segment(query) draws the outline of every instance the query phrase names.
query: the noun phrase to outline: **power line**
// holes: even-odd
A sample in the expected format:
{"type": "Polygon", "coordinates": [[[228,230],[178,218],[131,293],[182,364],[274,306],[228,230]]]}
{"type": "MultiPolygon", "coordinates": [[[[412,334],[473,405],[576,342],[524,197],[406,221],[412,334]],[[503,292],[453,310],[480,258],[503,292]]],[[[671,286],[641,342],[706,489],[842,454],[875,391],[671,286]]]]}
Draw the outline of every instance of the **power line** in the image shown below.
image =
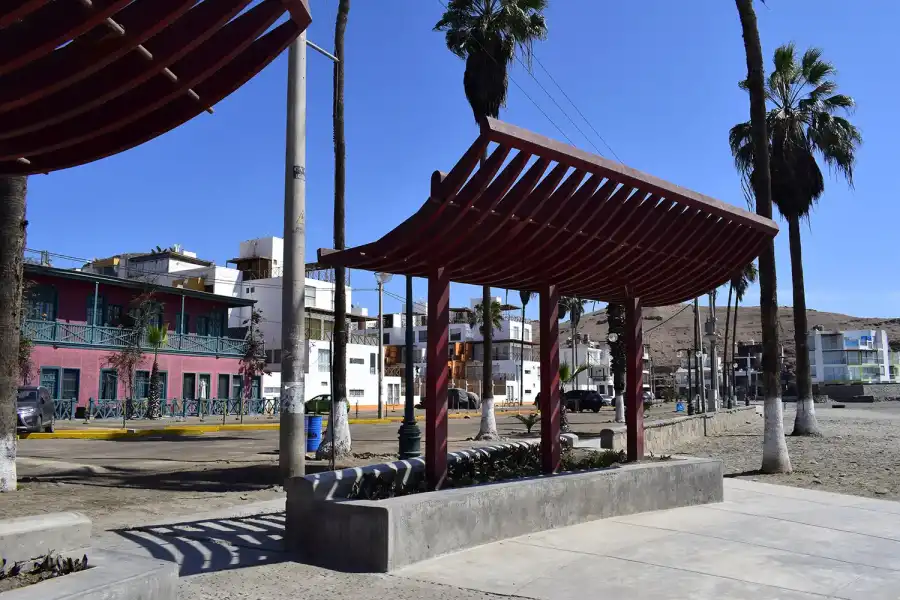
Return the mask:
{"type": "Polygon", "coordinates": [[[577,106],[571,98],[565,91],[540,60],[534,52],[532,56],[538,64],[578,113],[585,122],[621,164],[623,162],[610,145],[590,122],[584,114],[577,106]]]}
{"type": "Polygon", "coordinates": [[[656,325],[650,328],[646,332],[648,334],[657,328],[665,324],[676,316],[680,314],[689,308],[693,306],[692,304],[686,304],[683,308],[672,315],[663,321],[656,325]]]}

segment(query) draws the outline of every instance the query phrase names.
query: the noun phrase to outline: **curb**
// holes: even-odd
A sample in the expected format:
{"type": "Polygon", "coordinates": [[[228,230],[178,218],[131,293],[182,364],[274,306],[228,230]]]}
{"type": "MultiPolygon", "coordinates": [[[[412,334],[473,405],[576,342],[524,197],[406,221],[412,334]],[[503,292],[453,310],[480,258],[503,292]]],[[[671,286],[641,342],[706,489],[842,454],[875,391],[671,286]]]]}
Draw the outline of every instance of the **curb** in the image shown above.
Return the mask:
{"type": "MultiPolygon", "coordinates": [[[[280,430],[280,423],[276,423],[218,424],[172,425],[150,429],[106,428],[78,429],[62,429],[52,433],[29,433],[17,435],[18,439],[70,439],[111,440],[135,437],[149,437],[198,436],[208,433],[215,433],[223,431],[259,431],[280,430]]],[[[402,423],[403,417],[387,417],[382,419],[374,418],[349,418],[349,425],[373,424],[402,423]]],[[[451,413],[446,416],[450,419],[478,418],[480,413],[451,413]]],[[[497,416],[530,413],[534,410],[499,411],[497,416]]],[[[329,423],[323,419],[323,428],[329,423]]]]}

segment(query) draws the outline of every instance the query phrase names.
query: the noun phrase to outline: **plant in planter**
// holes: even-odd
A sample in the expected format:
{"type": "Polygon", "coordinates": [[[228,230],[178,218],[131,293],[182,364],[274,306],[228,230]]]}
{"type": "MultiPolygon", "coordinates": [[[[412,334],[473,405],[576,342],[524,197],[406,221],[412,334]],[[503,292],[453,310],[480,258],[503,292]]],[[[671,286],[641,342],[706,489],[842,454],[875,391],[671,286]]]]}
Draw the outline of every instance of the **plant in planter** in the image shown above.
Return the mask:
{"type": "Polygon", "coordinates": [[[540,417],[539,413],[529,413],[528,415],[514,414],[513,417],[514,418],[522,423],[526,428],[527,433],[530,434],[533,428],[536,424],[540,422],[540,417]]]}
{"type": "Polygon", "coordinates": [[[80,559],[69,557],[64,557],[51,550],[47,555],[35,560],[30,568],[26,567],[24,563],[16,563],[8,567],[6,559],[2,559],[0,566],[0,592],[6,591],[34,584],[49,579],[85,570],[88,568],[88,559],[86,554],[80,559]]]}

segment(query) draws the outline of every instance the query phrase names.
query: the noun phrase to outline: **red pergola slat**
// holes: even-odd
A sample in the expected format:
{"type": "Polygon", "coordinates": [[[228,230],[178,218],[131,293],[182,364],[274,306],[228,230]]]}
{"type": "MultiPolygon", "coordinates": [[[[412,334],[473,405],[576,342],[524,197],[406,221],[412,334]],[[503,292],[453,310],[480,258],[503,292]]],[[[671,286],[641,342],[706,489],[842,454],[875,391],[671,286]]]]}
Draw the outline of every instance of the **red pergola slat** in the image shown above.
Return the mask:
{"type": "Polygon", "coordinates": [[[85,163],[134,147],[178,126],[210,108],[265,67],[307,27],[311,19],[306,0],[150,0],[61,0],[53,2],[4,2],[6,11],[0,19],[0,102],[0,175],[44,173],[85,163]],[[286,16],[286,22],[272,27],[286,16]]]}
{"type": "Polygon", "coordinates": [[[558,469],[560,457],[559,422],[560,401],[557,307],[560,296],[620,303],[626,307],[626,417],[629,460],[643,458],[642,370],[643,366],[641,307],[669,305],[689,300],[723,284],[744,267],[779,230],[773,221],[547,138],[489,118],[482,123],[481,134],[450,172],[432,174],[430,198],[416,213],[376,242],[341,251],[319,251],[321,264],[429,278],[429,312],[426,405],[427,436],[426,471],[431,488],[439,487],[446,475],[447,344],[449,323],[446,314],[449,281],[539,292],[541,320],[541,394],[542,462],[545,473],[558,469]]]}

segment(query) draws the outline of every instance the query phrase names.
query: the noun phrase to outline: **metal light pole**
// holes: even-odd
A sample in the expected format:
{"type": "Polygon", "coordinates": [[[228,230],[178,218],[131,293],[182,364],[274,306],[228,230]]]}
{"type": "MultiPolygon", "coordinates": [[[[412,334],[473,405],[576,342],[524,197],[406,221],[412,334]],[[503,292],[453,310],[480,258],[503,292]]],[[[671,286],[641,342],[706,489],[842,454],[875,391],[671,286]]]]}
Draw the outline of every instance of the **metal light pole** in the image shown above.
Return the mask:
{"type": "Polygon", "coordinates": [[[304,347],[306,342],[304,326],[305,243],[306,91],[306,33],[304,32],[290,45],[288,59],[287,114],[285,172],[284,239],[284,262],[282,296],[282,370],[279,447],[279,462],[282,475],[285,479],[305,476],[305,447],[304,390],[305,382],[304,347]]]}
{"type": "Polygon", "coordinates": [[[391,280],[392,275],[387,273],[375,273],[376,280],[378,285],[378,314],[379,318],[378,335],[378,363],[377,367],[378,383],[378,420],[384,417],[384,406],[383,402],[384,390],[384,346],[383,342],[384,334],[383,303],[383,296],[384,284],[391,280]]]}
{"type": "Polygon", "coordinates": [[[688,394],[687,411],[688,415],[694,415],[694,410],[692,398],[693,397],[692,358],[694,353],[693,350],[682,348],[676,351],[676,356],[679,358],[687,357],[688,394]]]}
{"type": "Polygon", "coordinates": [[[404,420],[399,429],[399,456],[402,461],[420,456],[421,432],[415,418],[414,393],[414,367],[413,363],[414,345],[413,310],[413,294],[412,275],[406,275],[406,302],[405,307],[406,319],[405,340],[406,348],[405,371],[405,393],[404,420]]]}
{"type": "Polygon", "coordinates": [[[718,409],[718,396],[719,392],[718,377],[717,350],[715,303],[715,292],[710,292],[709,297],[709,317],[705,324],[705,332],[709,346],[710,374],[710,388],[708,402],[708,410],[715,413],[718,409]]]}

